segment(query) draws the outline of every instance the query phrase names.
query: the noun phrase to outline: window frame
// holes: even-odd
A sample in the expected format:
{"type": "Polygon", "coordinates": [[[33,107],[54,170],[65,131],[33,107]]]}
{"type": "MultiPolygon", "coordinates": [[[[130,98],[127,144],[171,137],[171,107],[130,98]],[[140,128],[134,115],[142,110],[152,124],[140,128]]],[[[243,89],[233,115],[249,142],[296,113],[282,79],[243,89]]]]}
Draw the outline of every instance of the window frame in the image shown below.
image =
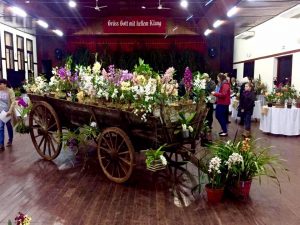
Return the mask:
{"type": "Polygon", "coordinates": [[[24,41],[24,37],[17,35],[17,58],[18,70],[25,71],[25,56],[24,41]],[[19,39],[21,39],[22,46],[19,46],[19,39]]]}
{"type": "Polygon", "coordinates": [[[13,38],[13,34],[9,32],[5,31],[4,34],[5,50],[6,67],[7,70],[14,70],[15,66],[14,65],[14,49],[13,38]],[[7,44],[6,35],[10,35],[11,37],[12,46],[8,45],[7,44]]]}

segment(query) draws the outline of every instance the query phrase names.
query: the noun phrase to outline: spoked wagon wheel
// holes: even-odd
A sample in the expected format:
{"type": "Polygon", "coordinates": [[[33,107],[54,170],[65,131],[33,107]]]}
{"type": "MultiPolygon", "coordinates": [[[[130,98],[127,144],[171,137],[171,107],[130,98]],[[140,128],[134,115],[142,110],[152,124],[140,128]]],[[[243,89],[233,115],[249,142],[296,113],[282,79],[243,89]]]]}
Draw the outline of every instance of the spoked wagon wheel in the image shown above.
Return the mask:
{"type": "Polygon", "coordinates": [[[105,175],[111,180],[117,183],[122,183],[128,180],[132,174],[134,163],[134,149],[132,144],[128,136],[124,131],[119,128],[115,127],[111,127],[104,130],[101,134],[98,140],[98,158],[102,169],[105,175]]]}
{"type": "Polygon", "coordinates": [[[35,104],[34,105],[30,113],[29,118],[30,133],[33,144],[35,148],[40,156],[47,160],[52,160],[56,158],[59,154],[61,150],[62,144],[61,138],[62,136],[62,130],[60,122],[58,117],[56,113],[51,105],[42,101],[35,104]]]}

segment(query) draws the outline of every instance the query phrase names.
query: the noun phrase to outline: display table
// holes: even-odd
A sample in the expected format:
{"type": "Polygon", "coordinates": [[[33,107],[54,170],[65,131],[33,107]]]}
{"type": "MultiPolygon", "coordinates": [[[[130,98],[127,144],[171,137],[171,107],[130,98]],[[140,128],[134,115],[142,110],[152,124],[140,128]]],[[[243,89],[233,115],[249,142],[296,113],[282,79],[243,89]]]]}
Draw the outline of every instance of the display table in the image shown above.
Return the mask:
{"type": "Polygon", "coordinates": [[[285,135],[290,136],[296,135],[300,135],[300,108],[290,108],[292,109],[285,108],[265,107],[264,105],[263,112],[264,112],[262,116],[261,115],[260,126],[259,128],[264,132],[275,134],[285,135]]]}
{"type": "MultiPolygon", "coordinates": [[[[256,100],[258,101],[255,101],[255,105],[252,117],[252,119],[260,119],[261,117],[261,104],[260,100],[256,100]]],[[[238,120],[236,119],[240,117],[237,116],[238,112],[237,107],[232,107],[232,112],[231,116],[234,120],[238,120]]],[[[238,103],[235,103],[237,104],[233,104],[236,105],[238,106],[238,103]]]]}

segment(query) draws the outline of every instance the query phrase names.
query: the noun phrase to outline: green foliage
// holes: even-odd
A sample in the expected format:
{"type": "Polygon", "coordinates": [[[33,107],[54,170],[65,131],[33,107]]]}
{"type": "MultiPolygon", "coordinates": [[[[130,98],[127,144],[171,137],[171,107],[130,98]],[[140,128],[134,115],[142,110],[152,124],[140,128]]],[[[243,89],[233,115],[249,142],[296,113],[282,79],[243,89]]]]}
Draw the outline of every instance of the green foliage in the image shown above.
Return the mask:
{"type": "Polygon", "coordinates": [[[8,225],[12,225],[12,223],[10,219],[8,222],[8,225]]]}
{"type": "MultiPolygon", "coordinates": [[[[196,114],[195,112],[191,113],[189,113],[179,112],[178,115],[179,115],[179,119],[180,125],[177,127],[178,129],[174,131],[174,134],[178,134],[179,133],[183,130],[189,129],[189,126],[191,126],[191,123],[194,118],[196,114]]],[[[193,131],[193,127],[190,131],[191,132],[193,131]]]]}
{"type": "Polygon", "coordinates": [[[257,140],[252,140],[247,138],[244,140],[236,143],[232,141],[214,143],[210,148],[215,156],[219,157],[226,166],[221,169],[222,173],[226,174],[226,178],[230,182],[244,180],[242,181],[250,180],[255,177],[258,177],[260,181],[262,176],[266,176],[272,179],[278,185],[280,192],[281,190],[280,183],[277,177],[277,171],[287,172],[287,169],[282,166],[283,161],[278,155],[270,153],[271,147],[265,147],[258,145],[257,140]],[[242,163],[238,163],[234,164],[230,167],[228,165],[229,158],[233,153],[237,153],[243,158],[242,163]]]}
{"type": "Polygon", "coordinates": [[[140,75],[143,75],[147,77],[153,77],[154,73],[155,74],[152,67],[151,68],[149,64],[145,64],[143,59],[139,58],[138,63],[139,61],[139,64],[134,66],[134,72],[135,72],[140,75]]]}
{"type": "Polygon", "coordinates": [[[146,157],[146,162],[145,160],[147,167],[148,167],[152,165],[153,161],[158,160],[160,160],[160,157],[165,153],[162,151],[161,150],[167,145],[165,144],[159,147],[159,148],[155,150],[151,149],[146,151],[145,153],[146,157]]]}
{"type": "Polygon", "coordinates": [[[64,144],[64,147],[68,146],[72,148],[73,147],[81,145],[85,145],[90,140],[96,140],[99,133],[99,129],[95,126],[92,126],[93,121],[91,124],[92,125],[85,125],[82,127],[80,127],[73,131],[69,130],[68,132],[63,133],[62,140],[64,144]]]}

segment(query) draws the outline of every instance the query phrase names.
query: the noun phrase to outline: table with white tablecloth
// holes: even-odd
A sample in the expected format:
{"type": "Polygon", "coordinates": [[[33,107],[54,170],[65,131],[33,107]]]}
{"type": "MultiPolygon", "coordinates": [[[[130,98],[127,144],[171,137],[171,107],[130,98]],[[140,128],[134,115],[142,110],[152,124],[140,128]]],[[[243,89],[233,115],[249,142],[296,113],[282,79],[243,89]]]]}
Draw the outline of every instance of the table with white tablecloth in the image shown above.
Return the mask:
{"type": "MultiPolygon", "coordinates": [[[[256,100],[258,101],[255,101],[255,106],[253,112],[252,119],[260,119],[261,117],[261,104],[260,100],[256,100]]],[[[232,107],[232,112],[231,117],[236,120],[236,119],[240,117],[237,116],[238,112],[238,111],[236,107],[232,107]]]]}
{"type": "Polygon", "coordinates": [[[260,130],[267,133],[277,134],[291,136],[296,135],[300,135],[300,108],[284,108],[268,107],[270,108],[265,108],[263,109],[264,113],[261,117],[260,124],[260,130]]]}

